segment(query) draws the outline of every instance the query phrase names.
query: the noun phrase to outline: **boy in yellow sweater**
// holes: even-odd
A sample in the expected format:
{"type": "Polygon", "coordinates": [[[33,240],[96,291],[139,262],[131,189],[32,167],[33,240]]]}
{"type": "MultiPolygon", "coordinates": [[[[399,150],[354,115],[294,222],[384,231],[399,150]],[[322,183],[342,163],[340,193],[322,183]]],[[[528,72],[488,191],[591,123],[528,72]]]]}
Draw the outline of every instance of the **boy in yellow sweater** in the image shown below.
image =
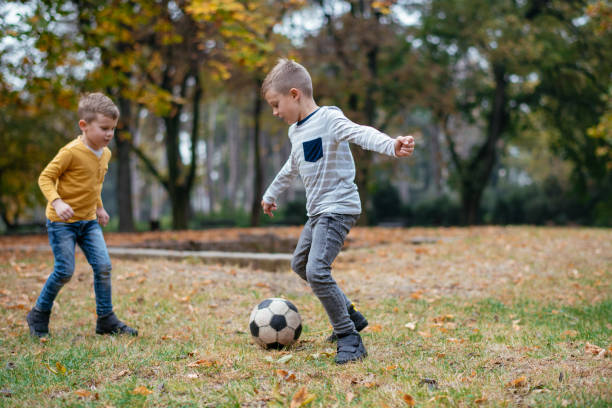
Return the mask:
{"type": "Polygon", "coordinates": [[[75,244],[79,245],[93,269],[97,319],[96,334],[128,334],[136,336],[138,332],[118,319],[113,311],[111,297],[111,263],[100,225],[105,226],[110,218],[103,206],[101,198],[102,182],[107,171],[111,153],[107,146],[113,138],[119,115],[119,110],[110,98],[101,93],[90,93],[81,98],[78,107],[79,124],[82,134],[62,148],[42,172],[38,181],[41,190],[48,201],[46,211],[48,236],[55,260],[54,270],[47,280],[35,305],[27,315],[27,321],[32,337],[43,337],[49,335],[48,324],[53,303],[59,291],[72,278],[75,261],[75,244]]]}

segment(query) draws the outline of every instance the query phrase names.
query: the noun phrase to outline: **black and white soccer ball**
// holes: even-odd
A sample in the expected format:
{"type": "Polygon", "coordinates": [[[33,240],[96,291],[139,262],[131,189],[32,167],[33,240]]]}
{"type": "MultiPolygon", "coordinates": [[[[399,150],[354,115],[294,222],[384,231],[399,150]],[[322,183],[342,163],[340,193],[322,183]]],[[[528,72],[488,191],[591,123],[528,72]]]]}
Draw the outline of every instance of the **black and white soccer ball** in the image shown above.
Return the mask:
{"type": "Polygon", "coordinates": [[[302,330],[301,317],[297,309],[293,303],[281,298],[268,298],[253,308],[250,317],[249,325],[250,331],[256,343],[267,349],[281,349],[294,343],[299,337],[302,330]]]}

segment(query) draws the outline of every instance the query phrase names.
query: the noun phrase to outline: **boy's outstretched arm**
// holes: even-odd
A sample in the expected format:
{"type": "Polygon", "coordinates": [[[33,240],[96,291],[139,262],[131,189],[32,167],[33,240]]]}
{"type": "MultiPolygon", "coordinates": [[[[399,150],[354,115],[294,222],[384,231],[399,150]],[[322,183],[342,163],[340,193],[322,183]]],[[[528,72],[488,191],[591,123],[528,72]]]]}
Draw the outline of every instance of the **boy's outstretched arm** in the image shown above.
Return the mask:
{"type": "Polygon", "coordinates": [[[399,157],[407,157],[411,155],[414,151],[415,143],[413,136],[409,135],[407,136],[398,136],[394,141],[395,156],[399,157]]]}
{"type": "Polygon", "coordinates": [[[262,200],[261,204],[263,209],[263,212],[269,216],[272,217],[274,217],[272,211],[275,211],[277,209],[277,205],[274,203],[268,203],[263,200],[262,200]]]}

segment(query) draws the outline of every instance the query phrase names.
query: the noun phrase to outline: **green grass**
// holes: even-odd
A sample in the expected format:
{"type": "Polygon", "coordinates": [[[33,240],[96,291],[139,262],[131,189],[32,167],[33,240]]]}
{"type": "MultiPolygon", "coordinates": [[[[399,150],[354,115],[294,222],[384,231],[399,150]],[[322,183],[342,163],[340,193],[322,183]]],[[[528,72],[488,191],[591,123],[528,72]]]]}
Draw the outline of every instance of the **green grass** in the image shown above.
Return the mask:
{"type": "MultiPolygon", "coordinates": [[[[483,258],[489,238],[484,230],[480,239],[471,235],[473,231],[461,230],[457,242],[430,247],[429,253],[421,253],[419,259],[400,242],[342,254],[333,274],[370,320],[370,327],[362,334],[370,356],[362,362],[339,367],[333,363],[335,348],[324,341],[330,329],[322,307],[305,284],[290,272],[274,273],[230,266],[206,265],[188,260],[180,262],[153,260],[134,261],[114,260],[114,303],[118,316],[141,330],[139,338],[95,336],[95,303],[91,294],[91,275],[82,256],[77,257],[76,275],[60,294],[51,322],[52,337],[43,343],[30,338],[23,317],[42,286],[49,262],[47,255],[5,255],[0,261],[0,278],[5,284],[0,295],[0,390],[0,406],[99,407],[208,407],[287,407],[302,386],[312,398],[309,407],[407,407],[404,397],[411,396],[419,406],[484,406],[603,407],[612,405],[612,359],[596,357],[585,352],[586,342],[608,349],[612,342],[612,298],[610,288],[610,260],[604,256],[560,259],[568,268],[554,272],[555,286],[546,287],[548,269],[532,265],[531,273],[523,272],[522,281],[516,280],[515,268],[525,272],[524,265],[511,264],[508,270],[495,252],[483,258]],[[252,343],[247,326],[250,309],[264,297],[283,296],[299,306],[305,328],[299,342],[286,351],[264,351],[252,343]],[[381,264],[377,249],[393,254],[392,260],[381,264]],[[465,255],[464,244],[479,254],[477,262],[465,255]],[[52,373],[46,366],[56,370],[59,362],[67,372],[52,373]],[[524,377],[522,385],[512,387],[511,382],[524,377]],[[193,366],[201,358],[210,364],[193,366]],[[580,266],[579,278],[570,272],[580,266]],[[285,379],[284,372],[295,375],[295,379],[285,379]],[[414,331],[405,325],[410,322],[417,324],[414,331]],[[144,387],[149,393],[141,395],[138,387],[144,387]],[[417,266],[406,272],[406,264],[417,266]],[[419,289],[423,296],[412,296],[419,289]]],[[[553,261],[538,247],[524,264],[545,264],[553,261]]],[[[523,240],[524,228],[507,232],[510,244],[523,240]]],[[[583,239],[584,230],[576,230],[575,240],[583,239]]]]}

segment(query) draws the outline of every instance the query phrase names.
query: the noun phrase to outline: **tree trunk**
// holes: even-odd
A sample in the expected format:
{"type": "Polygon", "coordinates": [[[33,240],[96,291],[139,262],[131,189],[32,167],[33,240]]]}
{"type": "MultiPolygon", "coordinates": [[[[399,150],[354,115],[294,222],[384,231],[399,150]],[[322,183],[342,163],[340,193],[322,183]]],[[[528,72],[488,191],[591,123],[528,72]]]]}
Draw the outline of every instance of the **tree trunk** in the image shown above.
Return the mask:
{"type": "MultiPolygon", "coordinates": [[[[261,206],[261,199],[263,192],[263,172],[261,163],[260,138],[260,119],[262,107],[261,97],[257,91],[255,97],[253,113],[254,125],[253,133],[254,153],[254,186],[251,209],[250,226],[259,226],[262,211],[261,206]]],[[[261,81],[258,80],[256,89],[259,90],[261,87],[261,81]]]]}
{"type": "Polygon", "coordinates": [[[238,177],[239,167],[239,150],[240,145],[239,140],[239,133],[240,129],[239,120],[239,109],[229,108],[228,111],[228,120],[226,120],[226,125],[228,138],[229,160],[229,177],[227,191],[227,199],[232,209],[236,209],[236,197],[238,177]]]}
{"type": "Polygon", "coordinates": [[[209,110],[208,121],[208,134],[206,140],[206,182],[209,205],[209,212],[213,214],[215,207],[215,183],[212,178],[214,149],[214,139],[216,128],[216,124],[218,108],[217,102],[212,102],[209,110]]]}
{"type": "Polygon", "coordinates": [[[130,101],[120,96],[119,103],[121,114],[117,129],[117,133],[115,139],[118,163],[117,182],[117,202],[119,221],[119,232],[132,232],[135,230],[133,213],[132,198],[132,181],[131,150],[130,146],[133,133],[131,125],[131,106],[130,101]]]}
{"type": "Polygon", "coordinates": [[[461,186],[460,190],[462,206],[462,222],[467,225],[476,224],[479,220],[478,213],[483,192],[486,187],[497,159],[497,144],[508,126],[509,118],[506,103],[506,90],[507,84],[506,71],[504,65],[494,65],[493,69],[496,86],[493,95],[493,105],[488,122],[487,139],[476,155],[461,174],[461,186]]]}

